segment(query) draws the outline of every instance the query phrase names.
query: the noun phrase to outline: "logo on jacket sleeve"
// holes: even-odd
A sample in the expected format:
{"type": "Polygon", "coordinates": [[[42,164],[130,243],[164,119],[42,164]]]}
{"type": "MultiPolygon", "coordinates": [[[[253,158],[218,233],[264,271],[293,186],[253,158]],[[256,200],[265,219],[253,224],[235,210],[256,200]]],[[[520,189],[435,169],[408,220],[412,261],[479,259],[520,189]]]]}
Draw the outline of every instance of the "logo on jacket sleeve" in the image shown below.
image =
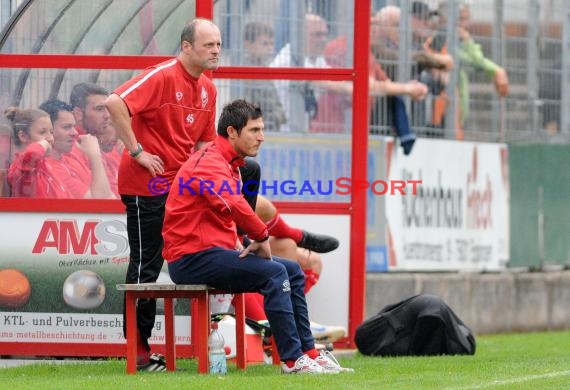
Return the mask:
{"type": "Polygon", "coordinates": [[[282,285],[283,288],[282,289],[283,292],[291,292],[290,283],[288,279],[284,281],[282,285]]]}

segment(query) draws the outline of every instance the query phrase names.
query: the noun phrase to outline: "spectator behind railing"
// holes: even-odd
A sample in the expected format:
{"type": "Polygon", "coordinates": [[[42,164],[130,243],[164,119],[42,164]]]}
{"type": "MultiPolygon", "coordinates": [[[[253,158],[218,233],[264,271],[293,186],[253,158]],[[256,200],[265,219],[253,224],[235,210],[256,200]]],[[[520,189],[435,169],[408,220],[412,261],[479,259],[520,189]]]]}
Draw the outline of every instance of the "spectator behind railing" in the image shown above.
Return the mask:
{"type": "MultiPolygon", "coordinates": [[[[413,101],[411,105],[411,120],[412,126],[424,130],[426,134],[430,134],[429,128],[434,127],[433,120],[432,103],[440,92],[441,88],[434,88],[440,85],[435,83],[432,74],[451,69],[453,65],[453,60],[451,56],[445,53],[438,53],[432,50],[427,50],[421,41],[432,34],[430,30],[433,26],[429,26],[429,8],[425,3],[416,1],[411,6],[412,50],[411,58],[417,62],[417,66],[412,66],[411,78],[420,81],[428,87],[429,93],[426,100],[413,101]]],[[[386,6],[378,11],[371,22],[371,49],[377,62],[381,63],[389,77],[397,77],[400,58],[400,22],[402,17],[400,8],[395,6],[386,6]]],[[[385,118],[390,115],[391,108],[387,100],[377,100],[371,114],[371,124],[374,130],[382,132],[383,128],[386,124],[385,118]]]]}
{"type": "MultiPolygon", "coordinates": [[[[509,88],[509,81],[505,69],[486,57],[483,53],[480,45],[475,42],[471,37],[469,31],[471,15],[469,5],[465,3],[459,4],[459,20],[457,26],[458,35],[460,42],[458,49],[459,65],[458,88],[459,110],[457,110],[456,127],[456,136],[459,140],[464,138],[464,133],[465,121],[469,115],[470,101],[469,81],[467,72],[467,68],[470,67],[479,71],[484,71],[493,79],[495,88],[499,96],[503,97],[507,96],[509,88]]],[[[444,2],[439,5],[438,14],[442,28],[433,38],[428,44],[433,48],[439,50],[446,51],[448,46],[446,34],[442,29],[447,25],[448,11],[448,4],[444,2]]]]}
{"type": "MultiPolygon", "coordinates": [[[[324,58],[323,52],[328,40],[329,33],[327,23],[321,16],[308,13],[305,17],[305,47],[302,53],[295,52],[289,42],[279,52],[270,64],[271,67],[290,67],[323,68],[328,67],[324,58]]],[[[283,80],[275,81],[281,103],[285,110],[287,121],[282,127],[282,131],[308,132],[310,122],[317,113],[317,98],[313,83],[283,80]]]]}
{"type": "MultiPolygon", "coordinates": [[[[371,96],[371,109],[379,105],[387,105],[389,108],[383,116],[371,116],[371,127],[382,125],[394,129],[399,137],[405,154],[409,154],[415,140],[415,135],[411,131],[404,103],[401,97],[408,96],[413,100],[422,100],[427,93],[427,86],[415,80],[402,83],[391,81],[385,73],[382,67],[374,58],[372,51],[369,51],[369,92],[371,96]]],[[[318,102],[319,110],[311,124],[311,132],[327,132],[331,133],[347,132],[350,125],[352,102],[352,83],[333,83],[338,86],[342,84],[345,87],[327,91],[320,96],[318,102]]],[[[348,42],[346,36],[341,36],[327,43],[324,53],[325,58],[329,66],[338,67],[347,67],[346,58],[348,58],[348,42]]],[[[379,21],[377,17],[372,17],[371,26],[377,26],[379,21]]],[[[371,28],[371,38],[378,38],[374,35],[377,30],[371,28]]]]}
{"type": "MultiPolygon", "coordinates": [[[[470,102],[469,79],[467,73],[467,68],[471,67],[476,70],[486,72],[493,80],[497,94],[501,97],[507,96],[509,92],[509,79],[504,68],[492,61],[484,55],[480,45],[475,42],[471,37],[469,30],[471,19],[471,11],[468,4],[464,3],[459,5],[459,21],[457,25],[457,30],[460,42],[458,53],[459,61],[459,78],[458,82],[459,102],[459,113],[458,117],[459,121],[457,125],[459,138],[463,139],[463,131],[465,127],[465,122],[469,115],[470,102]]],[[[439,7],[439,13],[443,23],[447,23],[447,8],[444,2],[439,7]]]]}
{"type": "MultiPolygon", "coordinates": [[[[373,17],[371,24],[371,49],[377,61],[381,62],[388,76],[392,79],[397,78],[397,62],[400,58],[400,22],[402,17],[400,8],[395,6],[386,6],[379,10],[373,17]]],[[[432,36],[438,27],[429,21],[432,13],[427,5],[420,1],[413,1],[410,15],[412,34],[412,46],[411,57],[418,65],[412,69],[411,78],[417,78],[422,70],[431,68],[451,70],[454,64],[453,58],[449,54],[438,53],[425,49],[424,44],[427,39],[432,36]]]]}
{"type": "MultiPolygon", "coordinates": [[[[258,104],[264,113],[264,122],[266,131],[279,131],[283,125],[288,122],[274,83],[265,81],[253,80],[249,80],[244,83],[241,95],[245,100],[258,104]]],[[[244,42],[245,56],[243,62],[243,66],[254,66],[265,67],[270,63],[274,56],[275,44],[273,28],[269,25],[261,22],[252,22],[245,25],[243,34],[244,42]]]]}

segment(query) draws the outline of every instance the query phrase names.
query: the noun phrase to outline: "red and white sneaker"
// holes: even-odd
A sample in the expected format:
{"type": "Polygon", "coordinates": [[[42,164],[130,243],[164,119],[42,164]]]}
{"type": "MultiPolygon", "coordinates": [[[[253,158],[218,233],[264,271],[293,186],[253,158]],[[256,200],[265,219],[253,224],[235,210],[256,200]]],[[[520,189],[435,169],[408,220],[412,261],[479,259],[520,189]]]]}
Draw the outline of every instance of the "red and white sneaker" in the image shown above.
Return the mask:
{"type": "Polygon", "coordinates": [[[326,371],[330,373],[350,372],[354,372],[354,369],[350,368],[342,367],[340,365],[334,356],[329,351],[325,350],[321,350],[319,356],[313,360],[326,371]]]}
{"type": "Polygon", "coordinates": [[[309,356],[305,354],[298,358],[295,362],[294,366],[290,368],[284,363],[281,364],[281,370],[283,374],[322,374],[326,373],[324,369],[314,360],[309,357],[309,356]]]}

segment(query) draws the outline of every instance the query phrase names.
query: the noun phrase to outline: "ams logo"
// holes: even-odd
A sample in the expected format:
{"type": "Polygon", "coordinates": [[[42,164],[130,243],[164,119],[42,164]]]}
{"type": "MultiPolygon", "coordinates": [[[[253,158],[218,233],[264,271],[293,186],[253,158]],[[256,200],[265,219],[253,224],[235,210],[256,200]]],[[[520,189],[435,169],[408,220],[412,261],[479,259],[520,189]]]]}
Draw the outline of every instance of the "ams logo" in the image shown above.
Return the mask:
{"type": "Polygon", "coordinates": [[[49,220],[45,220],[39,233],[32,251],[33,254],[40,254],[49,249],[55,250],[58,254],[63,255],[70,254],[114,256],[124,255],[128,253],[128,242],[126,224],[119,220],[109,220],[105,221],[97,220],[87,220],[81,230],[76,220],[49,220]]]}

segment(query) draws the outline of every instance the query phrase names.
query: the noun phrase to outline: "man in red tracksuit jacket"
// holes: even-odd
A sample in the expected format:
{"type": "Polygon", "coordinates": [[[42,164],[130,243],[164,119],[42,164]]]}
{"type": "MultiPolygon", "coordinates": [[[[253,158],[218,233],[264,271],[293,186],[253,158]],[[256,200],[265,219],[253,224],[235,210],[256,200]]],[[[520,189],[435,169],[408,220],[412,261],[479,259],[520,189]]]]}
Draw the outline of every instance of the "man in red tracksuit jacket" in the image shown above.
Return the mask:
{"type": "Polygon", "coordinates": [[[213,287],[234,292],[259,292],[264,295],[265,309],[281,359],[283,373],[335,373],[348,370],[341,368],[329,352],[320,352],[315,349],[304,292],[304,274],[297,262],[271,256],[267,226],[257,216],[241,193],[239,167],[245,164],[244,156],[256,156],[264,138],[263,131],[264,125],[259,107],[242,100],[236,100],[225,106],[219,120],[216,139],[202,149],[192,154],[176,175],[166,202],[163,235],[164,244],[163,257],[168,263],[170,277],[177,284],[207,284],[213,287]],[[253,242],[245,249],[240,252],[236,228],[238,224],[253,242]]]}

